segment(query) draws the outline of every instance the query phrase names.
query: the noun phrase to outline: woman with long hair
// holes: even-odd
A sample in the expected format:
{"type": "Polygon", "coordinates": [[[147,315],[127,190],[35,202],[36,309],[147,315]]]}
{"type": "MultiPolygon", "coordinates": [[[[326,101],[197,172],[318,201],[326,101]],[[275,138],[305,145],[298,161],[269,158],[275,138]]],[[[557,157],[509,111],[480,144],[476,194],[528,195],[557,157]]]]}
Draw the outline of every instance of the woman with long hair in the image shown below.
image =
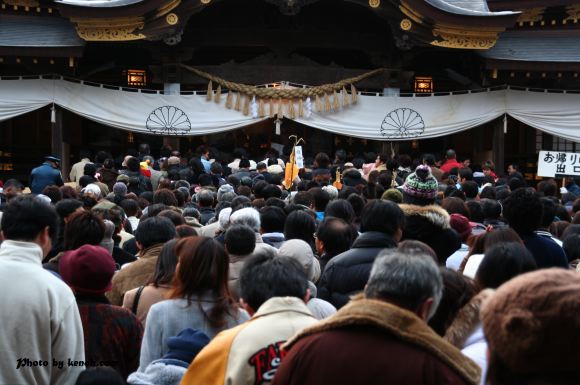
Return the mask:
{"type": "Polygon", "coordinates": [[[148,364],[154,360],[161,358],[167,352],[166,339],[175,336],[185,328],[193,328],[203,332],[212,338],[221,331],[235,326],[249,319],[248,314],[237,306],[230,292],[228,284],[229,256],[222,245],[213,239],[204,237],[187,237],[178,241],[175,247],[175,252],[178,258],[178,262],[168,299],[152,306],[149,311],[142,345],[139,371],[144,371],[148,364]]]}

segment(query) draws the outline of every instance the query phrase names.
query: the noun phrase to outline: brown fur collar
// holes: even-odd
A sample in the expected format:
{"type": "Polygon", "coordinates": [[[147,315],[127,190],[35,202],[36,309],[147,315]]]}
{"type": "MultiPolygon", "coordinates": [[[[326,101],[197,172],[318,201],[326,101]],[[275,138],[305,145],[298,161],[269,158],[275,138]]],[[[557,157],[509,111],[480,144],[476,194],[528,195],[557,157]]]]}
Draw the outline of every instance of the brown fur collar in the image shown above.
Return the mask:
{"type": "Polygon", "coordinates": [[[481,373],[480,367],[466,357],[457,349],[437,335],[427,324],[412,313],[396,306],[382,301],[369,299],[354,299],[331,317],[303,330],[287,342],[284,348],[289,349],[299,340],[304,337],[329,330],[338,329],[356,325],[363,325],[376,326],[408,343],[415,345],[433,354],[459,374],[471,384],[479,384],[481,373]]]}
{"type": "Polygon", "coordinates": [[[445,229],[450,229],[450,217],[446,210],[445,210],[439,206],[435,205],[422,206],[406,204],[399,204],[400,208],[402,209],[406,216],[420,216],[425,218],[438,227],[445,229]]]}
{"type": "Polygon", "coordinates": [[[444,339],[457,348],[462,349],[470,335],[474,332],[480,323],[480,310],[484,304],[492,297],[495,291],[492,289],[485,289],[469,301],[458,313],[454,320],[445,333],[444,339]]]}

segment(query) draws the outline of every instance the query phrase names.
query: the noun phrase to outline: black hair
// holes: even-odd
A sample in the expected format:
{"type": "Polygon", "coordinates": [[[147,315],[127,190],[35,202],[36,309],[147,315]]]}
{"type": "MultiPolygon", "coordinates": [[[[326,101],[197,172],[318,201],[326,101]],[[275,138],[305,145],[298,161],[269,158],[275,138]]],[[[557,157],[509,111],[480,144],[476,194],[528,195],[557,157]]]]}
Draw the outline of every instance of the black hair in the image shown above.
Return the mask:
{"type": "Polygon", "coordinates": [[[129,171],[138,172],[140,169],[140,164],[139,160],[135,157],[131,157],[127,159],[126,163],[127,169],[131,170],[129,171]]]}
{"type": "Polygon", "coordinates": [[[471,199],[475,199],[477,196],[479,192],[477,183],[474,181],[468,180],[462,184],[462,190],[464,193],[466,198],[471,199]]]}
{"type": "Polygon", "coordinates": [[[345,150],[343,149],[337,149],[335,152],[335,157],[339,162],[343,162],[347,160],[346,159],[347,155],[345,150]]]}
{"type": "Polygon", "coordinates": [[[558,187],[557,183],[552,179],[547,179],[549,180],[541,181],[537,186],[537,191],[546,197],[552,196],[556,196],[557,195],[558,187]]]}
{"type": "Polygon", "coordinates": [[[111,367],[104,366],[102,367],[94,367],[88,368],[80,373],[76,381],[75,385],[125,385],[126,383],[123,378],[116,370],[111,367]]]}
{"type": "Polygon", "coordinates": [[[260,211],[260,220],[262,229],[266,233],[283,232],[286,219],[286,214],[282,208],[274,206],[265,206],[260,211]]]}
{"type": "Polygon", "coordinates": [[[317,187],[319,188],[313,188],[309,190],[313,198],[314,207],[316,211],[319,211],[324,212],[330,200],[330,197],[326,191],[321,188],[317,187]]]}
{"type": "Polygon", "coordinates": [[[176,267],[178,260],[178,258],[175,252],[175,247],[177,240],[172,239],[164,245],[158,257],[156,264],[155,271],[152,277],[147,284],[151,284],[155,287],[159,287],[161,285],[167,285],[171,283],[175,274],[176,267]]]}
{"type": "Polygon", "coordinates": [[[483,223],[484,219],[484,215],[482,207],[480,203],[476,201],[467,201],[466,204],[469,211],[469,214],[468,219],[473,222],[479,223],[483,223]]]}
{"type": "Polygon", "coordinates": [[[293,200],[292,198],[292,203],[299,205],[304,205],[302,206],[310,207],[311,206],[313,202],[313,198],[311,193],[307,191],[300,191],[294,195],[293,200]]]}
{"type": "Polygon", "coordinates": [[[510,176],[508,180],[507,184],[512,192],[520,188],[524,188],[526,187],[526,183],[524,179],[519,177],[514,174],[515,175],[510,176]]]}
{"type": "Polygon", "coordinates": [[[49,235],[54,241],[58,230],[58,215],[54,208],[48,204],[32,196],[18,196],[11,200],[9,204],[4,207],[2,219],[0,227],[1,228],[5,239],[19,241],[33,241],[44,229],[48,227],[49,235]]]}
{"type": "Polygon", "coordinates": [[[186,224],[185,220],[181,212],[179,212],[173,209],[167,209],[160,212],[157,217],[164,217],[169,219],[176,227],[182,225],[186,224]]]}
{"type": "Polygon", "coordinates": [[[423,161],[428,165],[432,167],[435,166],[435,160],[436,162],[434,155],[430,154],[424,154],[423,157],[423,161]]]}
{"type": "Polygon", "coordinates": [[[231,202],[232,213],[243,208],[251,207],[251,201],[248,197],[244,196],[236,196],[231,202]]]}
{"type": "Polygon", "coordinates": [[[9,179],[4,182],[3,188],[6,189],[9,187],[14,187],[21,190],[25,187],[24,186],[19,180],[15,179],[9,179]]]}
{"type": "Polygon", "coordinates": [[[141,221],[135,235],[136,241],[141,244],[143,248],[147,248],[156,244],[164,243],[174,238],[176,234],[175,226],[171,220],[167,218],[155,216],[141,221]]]}
{"type": "Polygon", "coordinates": [[[211,175],[203,173],[204,174],[199,175],[198,180],[198,184],[201,186],[212,186],[213,184],[213,180],[211,176],[211,175]]]}
{"type": "Polygon", "coordinates": [[[307,243],[314,249],[314,233],[316,229],[316,221],[305,211],[293,211],[288,216],[285,223],[284,230],[285,240],[298,239],[304,240],[307,243]]]}
{"type": "Polygon", "coordinates": [[[254,251],[256,244],[256,236],[254,231],[248,225],[233,225],[225,232],[225,239],[224,243],[228,253],[235,255],[241,255],[239,256],[250,254],[254,251]]]}
{"type": "Polygon", "coordinates": [[[576,234],[571,235],[566,237],[563,242],[563,249],[567,257],[569,262],[580,259],[580,235],[576,234]]]}
{"type": "Polygon", "coordinates": [[[250,161],[248,159],[244,158],[240,160],[239,164],[239,168],[249,168],[250,166],[250,161]]]}
{"type": "Polygon", "coordinates": [[[366,203],[366,201],[364,198],[357,194],[352,194],[347,197],[347,200],[351,205],[352,206],[356,216],[359,221],[366,203]]]}
{"type": "Polygon", "coordinates": [[[95,176],[97,172],[97,168],[95,164],[91,163],[86,163],[84,166],[83,170],[83,174],[86,175],[93,177],[95,177],[95,176]]]}
{"type": "Polygon", "coordinates": [[[473,173],[471,169],[469,168],[462,168],[458,170],[458,177],[466,179],[468,181],[472,181],[473,179],[473,173]]]}
{"type": "Polygon", "coordinates": [[[381,232],[393,236],[399,229],[403,231],[405,222],[405,216],[401,208],[396,203],[386,200],[377,200],[367,204],[362,211],[361,220],[361,233],[372,231],[381,232]]]}
{"type": "Polygon", "coordinates": [[[263,198],[267,200],[269,198],[279,198],[283,195],[281,189],[274,185],[270,184],[268,184],[261,189],[261,193],[262,197],[263,198]]]}
{"type": "Polygon", "coordinates": [[[48,185],[42,190],[42,194],[50,198],[52,204],[55,204],[62,200],[62,193],[59,187],[55,185],[48,185]]]}
{"type": "Polygon", "coordinates": [[[55,206],[56,211],[61,219],[63,219],[67,217],[74,212],[79,208],[83,206],[82,202],[76,199],[65,199],[58,202],[55,206]]]}
{"type": "Polygon", "coordinates": [[[547,229],[554,220],[554,218],[556,215],[556,209],[557,205],[555,204],[553,200],[546,197],[540,198],[543,208],[543,213],[542,217],[541,226],[542,227],[547,229]]]}
{"type": "Polygon", "coordinates": [[[504,201],[504,217],[512,228],[520,235],[531,233],[536,230],[541,226],[543,215],[543,206],[541,200],[532,190],[524,188],[519,188],[511,193],[504,201]]]}
{"type": "Polygon", "coordinates": [[[333,257],[345,251],[349,250],[356,236],[356,232],[352,226],[344,220],[336,217],[326,216],[324,220],[319,225],[316,234],[317,239],[324,243],[324,250],[326,257],[333,257]]]}
{"type": "Polygon", "coordinates": [[[354,223],[356,219],[356,215],[352,206],[351,203],[344,199],[338,199],[329,203],[326,208],[325,213],[325,217],[331,217],[340,218],[350,224],[354,223]]]}
{"type": "Polygon", "coordinates": [[[538,268],[534,258],[524,245],[514,242],[498,244],[485,251],[485,255],[477,271],[475,279],[478,284],[483,288],[490,288],[494,289],[500,286],[504,283],[519,275],[535,270],[538,268]]]}
{"type": "Polygon", "coordinates": [[[64,250],[74,250],[86,244],[91,245],[99,245],[103,240],[105,233],[105,225],[102,219],[97,214],[90,211],[85,211],[73,215],[67,223],[64,232],[64,250]]]}
{"type": "Polygon", "coordinates": [[[308,285],[307,277],[301,266],[295,260],[285,257],[279,257],[264,253],[256,256],[245,262],[244,266],[241,271],[239,280],[241,297],[253,310],[257,311],[260,306],[272,297],[296,297],[302,299],[306,296],[308,285]]]}
{"type": "Polygon", "coordinates": [[[483,188],[480,194],[480,199],[490,199],[495,200],[496,198],[496,192],[494,187],[490,186],[487,186],[483,188]]]}
{"type": "Polygon", "coordinates": [[[495,219],[495,220],[499,219],[502,213],[502,208],[501,204],[497,201],[492,199],[481,199],[480,203],[483,213],[484,219],[495,219]]]}
{"type": "Polygon", "coordinates": [[[265,206],[274,206],[285,210],[286,204],[283,200],[279,198],[271,197],[272,198],[268,198],[265,202],[265,206]]]}

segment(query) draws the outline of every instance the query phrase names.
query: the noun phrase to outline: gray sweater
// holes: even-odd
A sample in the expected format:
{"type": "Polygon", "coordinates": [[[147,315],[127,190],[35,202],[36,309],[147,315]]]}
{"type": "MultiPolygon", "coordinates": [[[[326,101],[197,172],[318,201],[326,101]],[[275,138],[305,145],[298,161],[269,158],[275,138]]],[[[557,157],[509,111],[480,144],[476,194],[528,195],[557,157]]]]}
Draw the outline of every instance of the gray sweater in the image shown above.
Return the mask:
{"type": "MultiPolygon", "coordinates": [[[[168,349],[166,342],[169,337],[173,337],[180,333],[183,329],[190,328],[196,329],[202,331],[212,338],[221,331],[235,326],[246,321],[251,317],[244,310],[238,309],[236,318],[226,314],[226,323],[224,327],[217,329],[212,327],[206,317],[200,310],[198,305],[194,300],[189,307],[186,299],[171,299],[154,304],[149,311],[141,348],[139,372],[144,372],[148,364],[155,360],[162,358],[167,353],[168,349]]],[[[213,305],[211,296],[203,296],[202,307],[205,312],[209,313],[213,305]]]]}

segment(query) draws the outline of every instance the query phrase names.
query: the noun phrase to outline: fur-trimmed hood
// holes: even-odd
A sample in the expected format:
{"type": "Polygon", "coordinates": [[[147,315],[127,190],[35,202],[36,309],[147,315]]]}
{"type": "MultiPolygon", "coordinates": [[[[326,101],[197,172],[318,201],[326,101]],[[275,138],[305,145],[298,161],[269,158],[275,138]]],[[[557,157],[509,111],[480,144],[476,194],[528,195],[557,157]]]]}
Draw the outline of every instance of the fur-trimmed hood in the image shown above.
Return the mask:
{"type": "Polygon", "coordinates": [[[411,312],[382,301],[362,298],[364,299],[354,299],[341,309],[333,316],[301,331],[285,344],[284,349],[290,350],[293,345],[303,338],[317,333],[355,326],[371,326],[400,339],[423,350],[428,351],[457,373],[470,384],[479,384],[481,373],[480,367],[466,357],[456,348],[437,335],[426,323],[411,312]]]}
{"type": "Polygon", "coordinates": [[[421,217],[427,220],[432,224],[442,229],[447,229],[451,228],[450,223],[450,217],[446,210],[436,205],[421,206],[408,204],[401,204],[400,207],[404,212],[406,217],[417,216],[421,217]]]}
{"type": "Polygon", "coordinates": [[[485,289],[469,301],[458,313],[454,320],[445,333],[444,339],[454,346],[460,349],[464,348],[467,340],[475,331],[481,323],[480,318],[480,311],[484,304],[491,299],[495,291],[492,289],[485,289]]]}

